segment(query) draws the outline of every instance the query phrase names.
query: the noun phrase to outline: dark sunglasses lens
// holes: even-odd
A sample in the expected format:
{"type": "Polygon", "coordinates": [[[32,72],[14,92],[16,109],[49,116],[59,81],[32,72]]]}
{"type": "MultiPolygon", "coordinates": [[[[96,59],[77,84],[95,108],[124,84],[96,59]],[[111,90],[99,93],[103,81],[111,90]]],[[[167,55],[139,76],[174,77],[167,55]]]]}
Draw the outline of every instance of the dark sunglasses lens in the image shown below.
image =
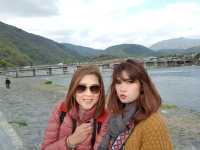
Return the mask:
{"type": "Polygon", "coordinates": [[[98,93],[99,93],[100,89],[100,86],[96,85],[94,85],[90,87],[91,92],[95,94],[98,93]]]}
{"type": "Polygon", "coordinates": [[[82,85],[78,85],[76,89],[77,92],[80,93],[84,92],[86,90],[86,86],[82,85]]]}

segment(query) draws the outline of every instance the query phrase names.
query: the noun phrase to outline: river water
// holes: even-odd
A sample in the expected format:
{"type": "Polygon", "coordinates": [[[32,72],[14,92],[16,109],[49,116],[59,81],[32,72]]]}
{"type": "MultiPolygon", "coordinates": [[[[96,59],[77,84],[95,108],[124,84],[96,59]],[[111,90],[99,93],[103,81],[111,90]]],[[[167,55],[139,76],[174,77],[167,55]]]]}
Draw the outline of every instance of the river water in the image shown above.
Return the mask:
{"type": "MultiPolygon", "coordinates": [[[[162,68],[152,69],[148,69],[148,72],[153,81],[161,95],[163,102],[168,104],[172,104],[199,112],[200,112],[200,66],[185,66],[183,67],[162,68]]],[[[54,83],[68,87],[70,81],[72,76],[72,74],[66,74],[68,75],[58,76],[49,77],[46,79],[52,80],[54,83]]],[[[104,79],[105,89],[108,90],[111,79],[111,72],[102,72],[103,77],[104,79]]]]}

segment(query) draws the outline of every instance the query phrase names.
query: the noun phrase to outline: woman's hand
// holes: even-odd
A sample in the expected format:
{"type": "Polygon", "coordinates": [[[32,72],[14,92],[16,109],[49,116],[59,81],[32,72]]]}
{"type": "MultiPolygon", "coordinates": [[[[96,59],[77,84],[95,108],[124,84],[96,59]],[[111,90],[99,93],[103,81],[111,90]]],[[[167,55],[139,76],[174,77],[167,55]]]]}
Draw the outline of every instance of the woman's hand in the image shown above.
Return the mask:
{"type": "Polygon", "coordinates": [[[84,123],[79,126],[77,126],[74,133],[68,137],[68,141],[70,145],[76,145],[82,143],[91,133],[92,135],[92,127],[91,123],[84,123]]]}

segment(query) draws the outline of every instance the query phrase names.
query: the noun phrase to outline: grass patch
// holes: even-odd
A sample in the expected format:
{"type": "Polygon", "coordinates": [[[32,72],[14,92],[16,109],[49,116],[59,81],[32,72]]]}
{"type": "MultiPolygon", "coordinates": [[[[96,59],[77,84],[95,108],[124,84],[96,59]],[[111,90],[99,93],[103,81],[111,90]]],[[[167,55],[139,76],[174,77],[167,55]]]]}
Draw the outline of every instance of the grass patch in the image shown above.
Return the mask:
{"type": "Polygon", "coordinates": [[[8,123],[13,124],[15,124],[19,126],[20,127],[24,127],[29,125],[24,121],[11,121],[8,123]]]}
{"type": "Polygon", "coordinates": [[[52,84],[53,82],[49,80],[47,81],[45,81],[44,84],[52,84]]]}
{"type": "Polygon", "coordinates": [[[35,87],[39,90],[50,91],[54,92],[58,92],[65,93],[66,89],[64,86],[58,85],[54,83],[52,82],[54,81],[46,80],[47,81],[43,80],[35,87]]]}
{"type": "Polygon", "coordinates": [[[161,109],[174,109],[178,107],[175,105],[166,104],[162,104],[161,109]]]}

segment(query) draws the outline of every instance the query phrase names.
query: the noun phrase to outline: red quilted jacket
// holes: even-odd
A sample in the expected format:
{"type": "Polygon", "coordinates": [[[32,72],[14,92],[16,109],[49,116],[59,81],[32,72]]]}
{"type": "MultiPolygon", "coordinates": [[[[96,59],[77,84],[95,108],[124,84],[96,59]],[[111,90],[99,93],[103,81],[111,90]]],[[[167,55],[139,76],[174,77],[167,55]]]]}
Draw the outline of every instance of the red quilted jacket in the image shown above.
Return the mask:
{"type": "MultiPolygon", "coordinates": [[[[41,146],[41,150],[68,150],[68,148],[66,146],[66,137],[67,137],[71,134],[72,130],[72,116],[74,117],[78,116],[80,119],[81,117],[81,121],[77,121],[77,126],[84,122],[86,122],[93,117],[95,112],[94,111],[86,112],[85,114],[79,115],[75,109],[73,109],[69,112],[66,115],[61,125],[60,124],[60,116],[61,110],[63,103],[63,101],[59,101],[55,106],[51,115],[48,122],[48,126],[46,130],[45,130],[43,142],[41,146]]],[[[92,136],[91,135],[87,137],[85,141],[78,145],[77,144],[76,150],[90,150],[97,149],[97,147],[101,141],[102,138],[104,134],[105,135],[107,128],[108,114],[109,113],[105,112],[97,119],[97,121],[102,123],[100,131],[97,135],[95,144],[93,149],[91,145],[91,140],[92,136]]]]}

